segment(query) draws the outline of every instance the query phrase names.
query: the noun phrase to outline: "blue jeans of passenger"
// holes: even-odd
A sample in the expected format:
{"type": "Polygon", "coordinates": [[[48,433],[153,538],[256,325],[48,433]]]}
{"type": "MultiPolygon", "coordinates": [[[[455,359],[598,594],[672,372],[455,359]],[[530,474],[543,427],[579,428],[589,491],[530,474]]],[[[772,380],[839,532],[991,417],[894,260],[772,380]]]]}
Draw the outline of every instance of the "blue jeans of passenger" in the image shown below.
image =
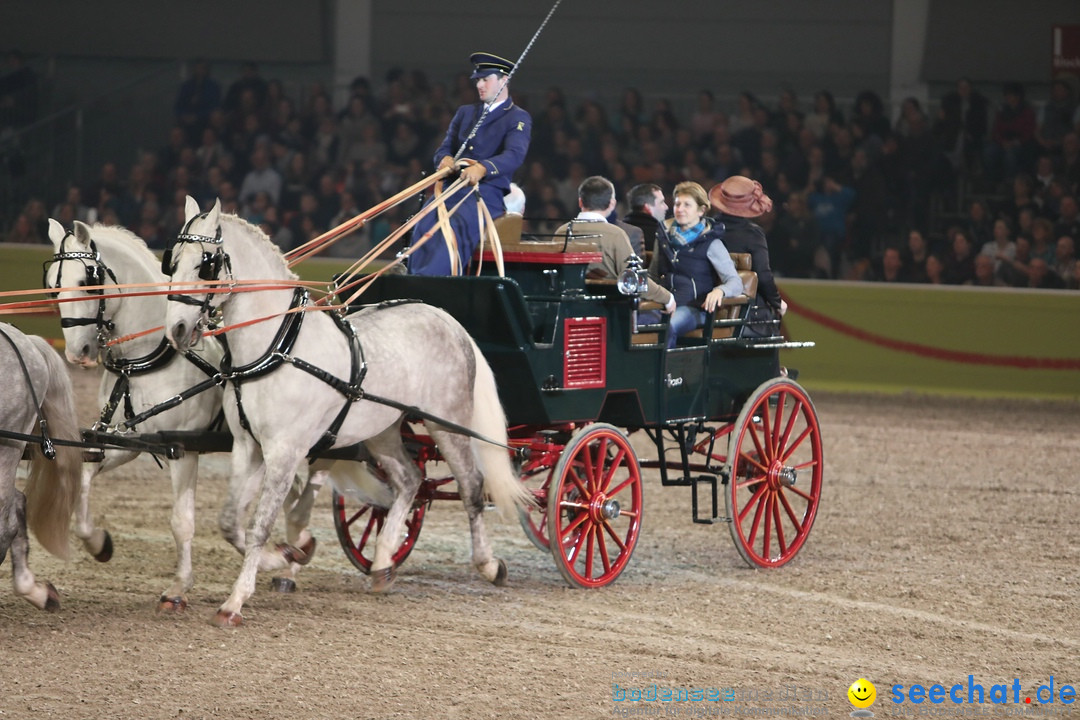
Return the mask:
{"type": "Polygon", "coordinates": [[[698,308],[689,306],[678,306],[671,317],[668,338],[668,348],[674,347],[678,337],[704,325],[706,318],[706,313],[698,308]]]}

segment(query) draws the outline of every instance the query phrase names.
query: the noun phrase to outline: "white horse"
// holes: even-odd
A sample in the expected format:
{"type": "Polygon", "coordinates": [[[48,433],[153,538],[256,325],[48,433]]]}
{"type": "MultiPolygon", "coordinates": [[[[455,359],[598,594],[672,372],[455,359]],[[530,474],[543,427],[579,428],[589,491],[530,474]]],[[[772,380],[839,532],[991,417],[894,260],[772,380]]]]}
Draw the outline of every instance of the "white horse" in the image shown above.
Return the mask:
{"type": "MultiPolygon", "coordinates": [[[[54,611],[59,609],[59,595],[51,583],[37,581],[28,566],[28,526],[45,549],[65,560],[69,554],[68,529],[78,489],[81,449],[57,444],[52,450],[56,459],[48,459],[41,444],[30,443],[32,450],[30,471],[23,494],[15,486],[16,472],[27,442],[12,436],[0,437],[0,564],[11,549],[14,591],[39,609],[54,611]]],[[[6,380],[0,399],[0,429],[23,435],[36,435],[42,432],[41,421],[45,423],[46,437],[72,441],[80,438],[74,406],[72,384],[63,360],[42,338],[25,335],[10,325],[0,323],[0,372],[6,380]]]]}
{"type": "MultiPolygon", "coordinates": [[[[227,331],[232,367],[223,369],[236,392],[226,391],[224,406],[234,437],[229,494],[224,512],[235,524],[229,539],[245,550],[244,564],[231,593],[214,618],[222,627],[241,624],[243,604],[253,595],[256,570],[278,567],[286,558],[263,549],[294,470],[315,445],[338,447],[364,442],[387,476],[396,494],[378,538],[371,569],[373,591],[385,590],[393,580],[392,556],[401,540],[403,524],[422,478],[404,450],[399,432],[405,407],[412,407],[506,445],[506,423],[491,370],[468,333],[445,312],[420,303],[360,311],[339,324],[327,312],[297,312],[271,322],[257,322],[227,331]],[[241,525],[256,491],[260,496],[246,533],[241,525]],[[372,401],[371,397],[391,399],[397,407],[372,401]]],[[[261,230],[233,215],[222,215],[218,201],[206,214],[188,197],[185,226],[171,254],[173,283],[219,280],[294,279],[279,251],[261,230]]],[[[485,578],[498,585],[506,580],[506,564],[492,556],[482,517],[486,491],[501,511],[509,516],[532,499],[514,473],[506,448],[453,432],[435,421],[424,422],[455,476],[470,522],[473,564],[485,578]]],[[[283,313],[306,302],[289,289],[227,294],[208,294],[206,282],[197,284],[182,297],[170,296],[165,333],[178,349],[187,348],[199,338],[212,306],[220,306],[225,327],[283,313]]]]}
{"type": "MultiPolygon", "coordinates": [[[[68,362],[87,368],[96,366],[100,353],[104,353],[105,372],[98,392],[103,410],[100,423],[107,426],[117,425],[209,380],[219,367],[223,353],[217,341],[204,342],[191,351],[195,358],[177,352],[167,343],[161,330],[106,348],[108,339],[133,335],[156,326],[165,315],[167,303],[164,295],[102,299],[100,291],[71,290],[59,293],[62,298],[83,298],[80,302],[61,303],[60,308],[68,362]]],[[[49,235],[56,252],[45,273],[44,284],[48,288],[168,282],[160,263],[140,238],[123,228],[98,224],[91,227],[76,221],[70,234],[59,223],[51,219],[49,235]]],[[[187,607],[187,594],[193,586],[192,548],[195,526],[195,502],[199,454],[187,453],[179,459],[168,460],[174,498],[171,524],[178,555],[174,581],[159,597],[159,609],[180,612],[187,607]]],[[[130,429],[140,432],[175,431],[208,431],[220,417],[222,391],[220,385],[210,385],[206,390],[192,395],[177,405],[143,420],[130,429]]],[[[92,524],[89,497],[93,477],[137,458],[138,451],[116,449],[106,451],[103,461],[84,465],[75,532],[91,555],[104,563],[112,557],[113,545],[109,532],[92,524]]],[[[293,488],[290,541],[302,549],[293,555],[305,563],[314,549],[315,540],[306,530],[312,497],[298,505],[293,488]]],[[[275,579],[276,587],[286,590],[296,586],[291,576],[275,579]]],[[[292,564],[289,571],[294,575],[299,563],[292,564]]],[[[110,294],[124,293],[109,287],[110,294]]]]}

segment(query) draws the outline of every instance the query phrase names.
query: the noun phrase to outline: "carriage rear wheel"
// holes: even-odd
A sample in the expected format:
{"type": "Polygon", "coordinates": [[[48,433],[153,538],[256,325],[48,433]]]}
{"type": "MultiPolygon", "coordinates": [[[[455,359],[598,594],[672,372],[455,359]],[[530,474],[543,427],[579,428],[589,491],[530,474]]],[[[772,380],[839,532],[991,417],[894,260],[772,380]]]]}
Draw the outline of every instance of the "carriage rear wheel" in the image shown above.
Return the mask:
{"type": "MultiPolygon", "coordinates": [[[[372,505],[350,501],[349,497],[334,490],[332,499],[334,522],[340,544],[353,565],[365,574],[369,574],[374,555],[375,541],[384,526],[388,509],[372,505]]],[[[405,523],[405,535],[399,547],[392,557],[393,567],[401,566],[412,550],[420,533],[428,503],[419,502],[415,505],[405,523]]]]}
{"type": "Polygon", "coordinates": [[[588,588],[603,587],[613,582],[627,565],[640,533],[643,497],[640,464],[625,434],[610,424],[598,423],[582,428],[566,446],[552,474],[549,487],[547,516],[549,545],[561,573],[571,586],[588,588]]]}
{"type": "Polygon", "coordinates": [[[730,447],[726,469],[729,480],[725,498],[731,533],[740,554],[749,564],[762,567],[778,567],[790,561],[805,542],[814,522],[820,498],[823,467],[821,435],[816,411],[806,391],[796,383],[786,378],[776,378],[761,385],[745,404],[731,433],[730,447]]]}

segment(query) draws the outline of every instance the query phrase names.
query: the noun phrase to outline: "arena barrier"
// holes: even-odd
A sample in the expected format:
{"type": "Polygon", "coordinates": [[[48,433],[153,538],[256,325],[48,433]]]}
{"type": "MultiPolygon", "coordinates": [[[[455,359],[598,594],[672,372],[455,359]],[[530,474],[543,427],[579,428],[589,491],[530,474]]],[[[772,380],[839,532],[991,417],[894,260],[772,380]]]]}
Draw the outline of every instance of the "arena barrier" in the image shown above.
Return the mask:
{"type": "Polygon", "coordinates": [[[824,281],[781,279],[778,283],[790,306],[782,327],[792,339],[816,341],[815,349],[782,355],[782,361],[800,369],[799,382],[810,389],[847,391],[904,392],[999,397],[1026,397],[1080,400],[1080,292],[824,281]]]}

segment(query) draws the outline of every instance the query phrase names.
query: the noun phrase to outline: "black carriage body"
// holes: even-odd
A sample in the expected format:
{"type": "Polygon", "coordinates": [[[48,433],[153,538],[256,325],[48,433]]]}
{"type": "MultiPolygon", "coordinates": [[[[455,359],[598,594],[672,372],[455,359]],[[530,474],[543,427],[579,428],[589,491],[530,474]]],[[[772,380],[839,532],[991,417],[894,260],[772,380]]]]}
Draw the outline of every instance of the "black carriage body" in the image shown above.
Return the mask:
{"type": "Polygon", "coordinates": [[[493,261],[483,265],[491,273],[472,277],[381,276],[363,295],[365,303],[402,299],[419,300],[447,311],[470,332],[494,371],[509,424],[547,427],[597,421],[628,428],[671,425],[701,420],[733,419],[754,389],[770,378],[777,350],[701,339],[666,351],[661,334],[653,343],[633,339],[634,300],[618,292],[616,286],[585,281],[587,263],[600,259],[595,253],[507,252],[505,258],[506,277],[497,276],[493,261]]]}

